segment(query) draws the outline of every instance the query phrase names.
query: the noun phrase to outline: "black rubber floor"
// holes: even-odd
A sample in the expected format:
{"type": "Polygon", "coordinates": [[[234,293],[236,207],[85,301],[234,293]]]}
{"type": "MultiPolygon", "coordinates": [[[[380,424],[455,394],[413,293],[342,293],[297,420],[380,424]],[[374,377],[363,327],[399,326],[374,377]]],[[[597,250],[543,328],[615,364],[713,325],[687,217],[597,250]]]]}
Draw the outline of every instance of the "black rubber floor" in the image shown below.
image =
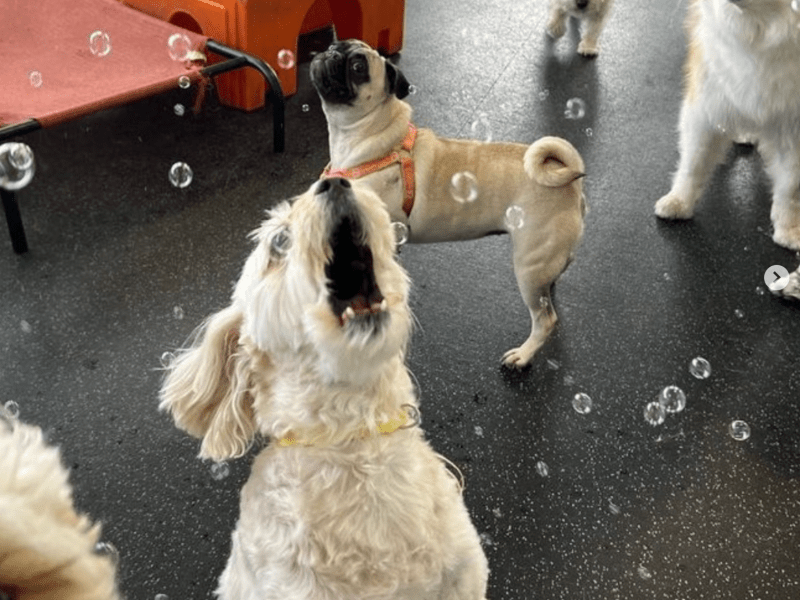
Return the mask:
{"type": "MultiPolygon", "coordinates": [[[[545,2],[407,0],[405,48],[398,64],[418,91],[411,97],[416,123],[445,135],[468,137],[473,122],[484,114],[494,138],[528,142],[549,133],[570,139],[585,156],[590,210],[578,258],[556,286],[557,330],[526,372],[509,374],[498,367],[502,353],[526,338],[530,320],[514,283],[508,238],[404,248],[401,256],[414,281],[413,307],[419,324],[409,361],[421,389],[424,426],[434,446],[460,466],[467,477],[466,500],[492,565],[489,599],[552,599],[789,600],[800,596],[800,305],[776,299],[764,288],[764,272],[774,264],[796,269],[799,257],[770,241],[770,188],[757,151],[736,150],[717,174],[692,223],[670,224],[655,219],[652,205],[666,191],[676,162],[685,2],[618,2],[596,61],[577,57],[575,29],[555,45],[545,40],[545,2]],[[686,408],[656,427],[645,422],[644,407],[671,383],[686,391],[686,408]],[[568,98],[583,99],[587,114],[578,120],[563,117],[568,98]],[[699,355],[712,365],[709,379],[695,379],[688,366],[699,355]],[[728,432],[734,419],[748,423],[751,437],[737,442],[728,432]],[[591,396],[592,412],[580,415],[571,404],[577,392],[591,396]]],[[[7,238],[0,239],[0,400],[18,402],[21,419],[41,425],[62,448],[80,507],[104,522],[104,537],[119,550],[121,587],[130,600],[165,594],[172,600],[209,598],[225,562],[250,457],[230,463],[230,475],[218,481],[195,455],[199,446],[156,410],[160,354],[181,345],[203,318],[225,305],[251,244],[246,237],[273,203],[306,189],[327,162],[327,131],[320,105],[308,81],[305,65],[298,94],[288,101],[286,153],[274,155],[269,113],[245,114],[209,103],[199,116],[175,116],[174,104],[192,105],[192,90],[166,94],[25,137],[39,160],[37,177],[19,196],[31,251],[16,257],[7,238]],[[167,171],[179,159],[191,165],[195,180],[183,191],[169,185],[167,171]]]]}

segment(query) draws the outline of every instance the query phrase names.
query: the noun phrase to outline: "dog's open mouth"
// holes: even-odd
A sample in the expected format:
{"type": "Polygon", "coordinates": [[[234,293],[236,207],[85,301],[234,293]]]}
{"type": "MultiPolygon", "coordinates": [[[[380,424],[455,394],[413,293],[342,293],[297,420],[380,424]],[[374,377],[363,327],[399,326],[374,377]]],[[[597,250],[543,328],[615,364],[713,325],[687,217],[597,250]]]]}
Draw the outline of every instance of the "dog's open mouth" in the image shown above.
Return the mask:
{"type": "Polygon", "coordinates": [[[375,328],[381,324],[386,315],[387,303],[377,283],[374,272],[372,251],[363,241],[363,236],[360,225],[352,215],[344,215],[332,231],[330,240],[333,256],[326,266],[326,275],[329,281],[329,301],[333,312],[338,318],[343,327],[352,322],[360,324],[368,328],[375,328]]]}

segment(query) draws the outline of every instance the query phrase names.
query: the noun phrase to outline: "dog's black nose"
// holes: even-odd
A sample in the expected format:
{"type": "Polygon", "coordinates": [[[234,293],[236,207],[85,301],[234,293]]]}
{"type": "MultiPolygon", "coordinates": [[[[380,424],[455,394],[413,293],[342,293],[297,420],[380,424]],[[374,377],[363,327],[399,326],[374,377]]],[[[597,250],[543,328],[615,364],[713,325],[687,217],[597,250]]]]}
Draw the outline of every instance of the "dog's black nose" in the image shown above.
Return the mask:
{"type": "Polygon", "coordinates": [[[338,188],[348,189],[352,187],[350,181],[344,178],[337,177],[335,178],[327,178],[322,180],[317,187],[317,194],[321,194],[336,190],[338,188]]]}
{"type": "Polygon", "coordinates": [[[577,8],[583,10],[581,9],[585,9],[589,5],[589,0],[577,0],[576,3],[577,8]]]}

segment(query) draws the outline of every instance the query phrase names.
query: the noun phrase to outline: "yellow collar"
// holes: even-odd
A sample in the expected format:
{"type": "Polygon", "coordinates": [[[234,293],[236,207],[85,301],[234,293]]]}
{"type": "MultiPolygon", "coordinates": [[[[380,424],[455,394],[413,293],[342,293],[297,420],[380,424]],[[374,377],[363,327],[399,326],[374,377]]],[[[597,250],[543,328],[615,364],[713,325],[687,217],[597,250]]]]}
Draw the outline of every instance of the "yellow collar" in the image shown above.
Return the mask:
{"type": "MultiPolygon", "coordinates": [[[[410,418],[408,412],[403,410],[395,417],[380,423],[376,426],[379,434],[386,435],[393,433],[399,429],[404,428],[408,425],[410,418]]],[[[305,439],[299,438],[294,432],[290,432],[286,435],[278,440],[278,445],[282,447],[287,447],[295,445],[311,446],[315,445],[314,438],[305,439]]],[[[365,427],[363,427],[360,434],[361,439],[371,437],[372,432],[365,427]]],[[[410,425],[417,423],[416,419],[410,425]]]]}

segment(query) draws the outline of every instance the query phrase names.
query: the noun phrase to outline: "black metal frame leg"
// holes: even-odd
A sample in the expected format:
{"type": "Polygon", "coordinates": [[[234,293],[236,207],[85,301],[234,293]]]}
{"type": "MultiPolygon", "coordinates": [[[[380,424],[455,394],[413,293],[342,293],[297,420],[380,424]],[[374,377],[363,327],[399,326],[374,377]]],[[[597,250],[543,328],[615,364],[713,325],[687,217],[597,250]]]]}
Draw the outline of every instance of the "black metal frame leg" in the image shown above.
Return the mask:
{"type": "Polygon", "coordinates": [[[13,250],[18,254],[22,254],[28,250],[28,246],[16,196],[14,192],[0,188],[0,194],[7,222],[13,250]]]}

